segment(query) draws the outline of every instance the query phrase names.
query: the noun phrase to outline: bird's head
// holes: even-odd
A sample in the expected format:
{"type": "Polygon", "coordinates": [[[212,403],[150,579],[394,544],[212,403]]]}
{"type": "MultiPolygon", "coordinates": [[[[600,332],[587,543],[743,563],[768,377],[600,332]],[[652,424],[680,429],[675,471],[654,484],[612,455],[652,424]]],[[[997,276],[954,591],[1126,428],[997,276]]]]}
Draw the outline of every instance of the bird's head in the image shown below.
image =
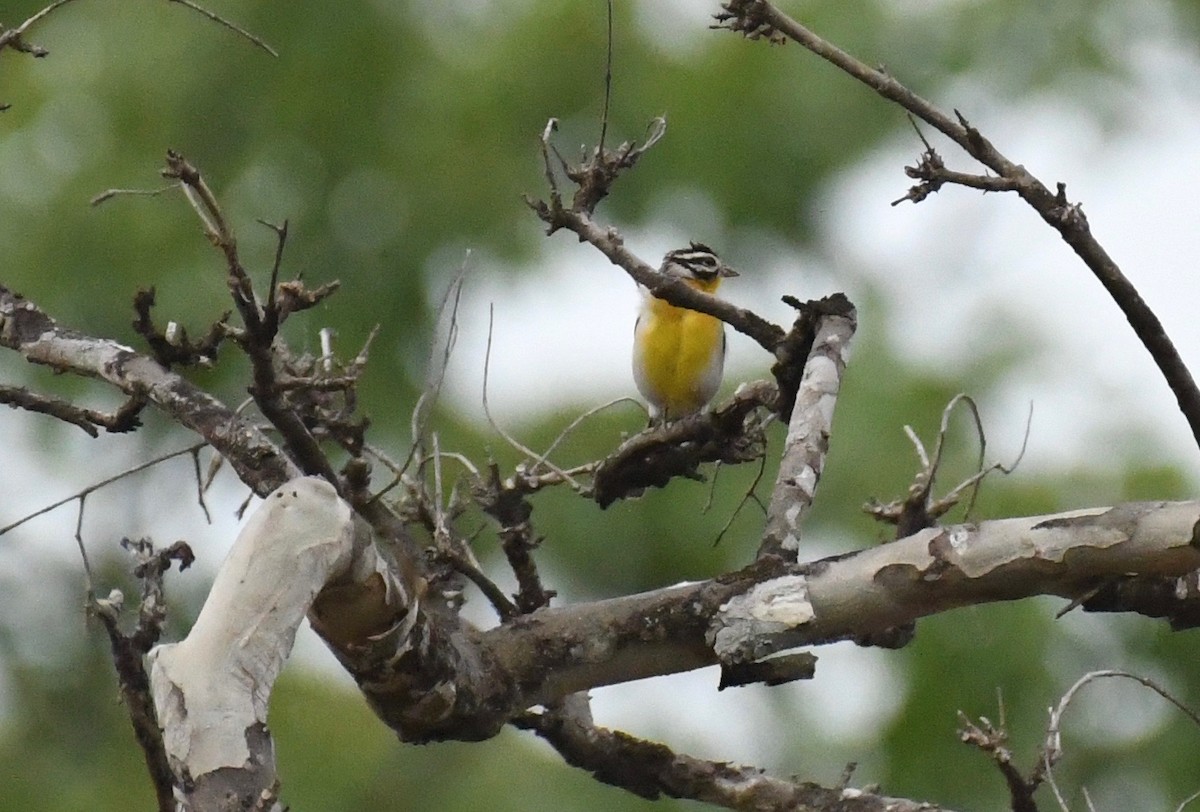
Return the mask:
{"type": "Polygon", "coordinates": [[[660,268],[660,273],[682,279],[692,286],[709,293],[714,292],[723,278],[735,277],[740,274],[724,263],[711,248],[701,243],[691,242],[689,248],[673,250],[667,253],[660,268]]]}

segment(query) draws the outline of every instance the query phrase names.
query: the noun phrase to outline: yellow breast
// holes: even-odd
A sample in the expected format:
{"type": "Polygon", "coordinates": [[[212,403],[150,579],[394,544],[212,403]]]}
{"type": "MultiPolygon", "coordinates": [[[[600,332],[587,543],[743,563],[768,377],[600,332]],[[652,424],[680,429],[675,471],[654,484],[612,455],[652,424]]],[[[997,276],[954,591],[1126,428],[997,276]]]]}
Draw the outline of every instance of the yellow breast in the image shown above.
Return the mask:
{"type": "MultiPolygon", "coordinates": [[[[712,399],[720,385],[725,349],[724,324],[714,317],[673,306],[662,300],[648,296],[635,330],[634,377],[640,391],[651,405],[653,416],[674,419],[697,412],[712,399]]],[[[716,288],[719,279],[703,285],[689,281],[695,286],[710,292],[716,288]]]]}

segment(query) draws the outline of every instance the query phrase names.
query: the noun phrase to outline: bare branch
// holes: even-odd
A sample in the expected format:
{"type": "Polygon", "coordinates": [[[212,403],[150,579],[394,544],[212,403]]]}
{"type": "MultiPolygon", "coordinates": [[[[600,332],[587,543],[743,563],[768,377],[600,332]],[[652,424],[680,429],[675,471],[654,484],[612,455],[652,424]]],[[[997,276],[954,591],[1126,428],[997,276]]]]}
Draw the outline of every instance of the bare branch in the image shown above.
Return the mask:
{"type": "Polygon", "coordinates": [[[489,305],[489,317],[482,390],[482,401],[486,419],[493,430],[511,446],[530,460],[536,461],[535,465],[543,465],[569,483],[577,491],[582,491],[583,487],[566,472],[555,466],[546,459],[545,455],[539,455],[516,439],[499,425],[491,413],[488,397],[488,388],[494,321],[494,307],[489,305]]]}
{"type": "Polygon", "coordinates": [[[612,91],[613,67],[613,46],[614,42],[613,19],[614,15],[613,0],[607,0],[606,7],[607,34],[604,85],[604,99],[601,120],[601,127],[597,151],[599,155],[604,155],[606,137],[609,120],[609,110],[612,91]]]}
{"type": "Polygon", "coordinates": [[[247,522],[218,574],[196,622],[183,641],[155,647],[148,657],[155,710],[167,735],[164,742],[174,774],[188,777],[180,788],[188,809],[219,809],[231,798],[256,798],[275,782],[275,757],[266,720],[268,702],[277,677],[292,647],[298,626],[326,585],[350,588],[378,573],[363,526],[326,481],[303,477],[272,493],[247,522]]]}
{"type": "MultiPolygon", "coordinates": [[[[203,224],[206,235],[225,257],[228,273],[228,287],[245,326],[244,334],[236,338],[251,360],[254,381],[250,391],[263,414],[280,432],[290,456],[305,473],[317,475],[338,486],[338,478],[316,439],[294,404],[284,402],[277,374],[275,339],[284,314],[281,304],[283,296],[269,298],[265,305],[260,305],[250,279],[239,258],[236,238],[215,195],[199,171],[178,152],[168,150],[163,176],[180,180],[186,197],[203,224]]],[[[304,300],[304,291],[299,282],[286,283],[296,288],[289,295],[291,299],[304,300]]],[[[332,287],[312,292],[313,303],[331,292],[332,287]]],[[[280,253],[287,229],[278,229],[280,253]]]]}
{"type": "Polygon", "coordinates": [[[896,537],[904,537],[924,528],[934,526],[938,520],[958,504],[964,492],[970,489],[971,494],[966,513],[970,513],[974,505],[979,486],[988,475],[997,471],[1006,475],[1012,473],[1024,455],[1032,413],[1031,407],[1022,446],[1015,460],[1008,465],[997,462],[985,467],[986,437],[977,405],[969,395],[959,393],[950,400],[943,410],[934,452],[931,456],[913,429],[906,425],[904,431],[914,446],[921,465],[905,497],[885,504],[872,499],[862,509],[880,521],[896,525],[896,537]],[[978,437],[980,446],[976,472],[959,483],[943,497],[934,498],[933,489],[945,449],[950,416],[960,403],[968,409],[978,437]]]}
{"type": "MultiPolygon", "coordinates": [[[[825,40],[765,0],[734,0],[722,4],[724,11],[717,15],[718,25],[750,35],[791,39],[942,132],[972,157],[1003,179],[1006,188],[1011,186],[1076,253],[1112,297],[1155,362],[1174,395],[1197,443],[1200,444],[1200,390],[1160,321],[1116,263],[1093,236],[1080,204],[1067,201],[1065,184],[1058,183],[1054,192],[1019,164],[1014,163],[998,151],[960,112],[950,117],[879,68],[873,68],[825,40]]],[[[1001,181],[988,182],[998,189],[1001,181]]]]}
{"type": "Polygon", "coordinates": [[[532,507],[526,498],[526,493],[515,480],[502,481],[497,464],[491,463],[488,478],[476,484],[475,497],[483,511],[496,520],[499,525],[498,533],[503,551],[518,581],[517,608],[524,614],[548,605],[557,592],[544,586],[531,552],[540,545],[541,539],[535,534],[531,523],[532,507]]]}
{"type": "Polygon", "coordinates": [[[239,477],[257,493],[264,494],[288,479],[297,470],[251,422],[240,417],[221,402],[173,372],[166,370],[154,360],[114,341],[87,336],[60,326],[33,303],[0,284],[0,345],[15,351],[30,361],[56,370],[104,380],[132,397],[143,397],[161,409],[181,425],[198,433],[233,465],[239,477]]]}
{"type": "Polygon", "coordinates": [[[174,183],[153,189],[137,189],[111,188],[97,194],[90,199],[89,204],[93,206],[98,206],[116,197],[135,196],[155,197],[172,190],[179,188],[179,184],[174,183]]]}
{"type": "Polygon", "coordinates": [[[595,223],[588,214],[561,208],[556,210],[540,202],[530,204],[544,221],[554,223],[575,233],[598,249],[614,264],[620,267],[654,296],[677,306],[714,316],[754,340],[773,355],[785,335],[784,330],[753,313],[724,300],[695,289],[679,279],[662,274],[636,256],[624,246],[624,241],[615,228],[604,228],[595,223]]]}
{"type": "Polygon", "coordinates": [[[870,791],[845,787],[827,788],[810,783],[780,779],[767,775],[759,768],[703,760],[675,752],[663,745],[548,712],[524,714],[513,723],[518,727],[533,731],[550,743],[570,765],[589,771],[597,780],[622,788],[647,799],[666,797],[691,799],[730,809],[776,812],[948,812],[944,807],[882,796],[870,791]]]}
{"type": "Polygon", "coordinates": [[[1012,752],[1007,746],[1008,736],[1002,717],[999,727],[995,726],[986,718],[981,717],[978,722],[974,722],[959,710],[960,740],[975,747],[990,756],[1004,779],[1010,793],[1010,807],[1013,812],[1039,812],[1033,796],[1039,785],[1036,781],[1026,779],[1014,763],[1012,752]]]}
{"type": "MultiPolygon", "coordinates": [[[[767,508],[756,493],[758,487],[765,473],[767,458],[765,454],[760,458],[759,468],[750,484],[744,492],[737,505],[715,537],[712,546],[716,547],[724,537],[746,504],[752,501],[756,503],[765,515],[767,508]]],[[[713,473],[712,488],[710,488],[709,501],[705,506],[704,513],[710,508],[717,479],[717,472],[713,473]]]]}
{"type": "Polygon", "coordinates": [[[597,465],[593,477],[591,495],[601,507],[606,507],[618,499],[640,495],[648,487],[663,487],[675,477],[699,478],[699,465],[708,462],[740,463],[759,459],[766,450],[765,421],[752,414],[757,410],[763,411],[776,402],[778,389],[770,382],[761,381],[739,387],[730,401],[708,412],[703,412],[667,424],[652,426],[629,438],[597,465]]]}
{"type": "Polygon", "coordinates": [[[581,425],[588,419],[614,406],[624,403],[632,403],[640,409],[646,415],[645,405],[632,397],[620,397],[586,410],[575,418],[566,426],[550,444],[545,451],[536,458],[527,473],[531,475],[537,475],[538,469],[544,465],[551,454],[581,425]]]}
{"type": "Polygon", "coordinates": [[[548,233],[552,233],[565,224],[555,220],[551,213],[564,211],[550,155],[553,153],[562,172],[577,188],[572,200],[571,211],[587,215],[592,214],[599,202],[610,192],[612,185],[622,173],[632,168],[642,156],[662,138],[666,130],[666,118],[660,117],[650,121],[644,143],[640,146],[631,141],[622,143],[616,150],[606,150],[602,143],[578,165],[569,164],[559,153],[551,142],[551,136],[558,126],[557,118],[549,119],[542,135],[541,146],[545,175],[551,194],[551,206],[526,197],[526,201],[548,224],[548,233]]]}
{"type": "Polygon", "coordinates": [[[210,366],[215,362],[221,344],[228,335],[228,312],[210,326],[203,338],[195,342],[189,339],[186,329],[170,321],[166,330],[160,330],[153,320],[151,312],[156,302],[156,289],[152,287],[146,290],[139,290],[134,296],[134,307],[137,317],[133,323],[133,328],[147,343],[159,363],[168,368],[174,365],[189,366],[195,365],[210,366]]]}
{"type": "Polygon", "coordinates": [[[1200,798],[1200,789],[1198,791],[1184,799],[1176,808],[1175,812],[1181,812],[1193,801],[1200,798]]]}
{"type": "Polygon", "coordinates": [[[1200,567],[1200,548],[1192,541],[1200,513],[1200,502],[1176,503],[1131,503],[1103,509],[930,528],[902,540],[804,564],[791,564],[774,557],[763,558],[745,569],[706,581],[600,601],[537,610],[524,623],[505,625],[485,632],[481,641],[496,658],[496,667],[523,690],[514,708],[555,701],[570,693],[619,682],[686,671],[718,663],[725,665],[756,661],[788,649],[868,636],[956,607],[1051,594],[1069,599],[1113,574],[1182,575],[1200,567]]]}
{"type": "Polygon", "coordinates": [[[0,51],[7,47],[33,56],[37,58],[48,56],[49,52],[45,49],[26,42],[23,38],[30,28],[59,8],[73,0],[56,0],[27,19],[23,23],[12,29],[6,29],[0,26],[0,51]]]}
{"type": "Polygon", "coordinates": [[[458,330],[458,314],[463,289],[470,266],[471,251],[467,250],[457,272],[443,293],[434,318],[434,335],[440,335],[444,326],[445,337],[438,356],[438,341],[431,341],[425,372],[425,384],[410,417],[410,448],[402,464],[386,464],[396,477],[379,491],[375,497],[381,496],[399,484],[405,472],[424,447],[424,440],[429,419],[440,397],[450,359],[457,342],[458,330]]]}
{"type": "Polygon", "coordinates": [[[141,425],[139,416],[146,402],[138,398],[131,398],[111,414],[77,406],[67,401],[31,392],[23,387],[0,386],[0,403],[33,412],[44,414],[78,427],[94,438],[99,436],[97,426],[111,433],[123,433],[132,431],[141,425]]]}
{"type": "Polygon", "coordinates": [[[124,538],[120,545],[134,556],[137,562],[134,573],[142,582],[141,599],[136,627],[132,633],[123,633],[117,623],[123,598],[115,590],[108,600],[95,601],[93,612],[101,621],[109,638],[113,663],[117,673],[123,700],[154,786],[160,812],[176,812],[174,793],[175,777],[170,768],[143,658],[160,637],[166,611],[163,577],[174,561],[178,561],[180,571],[187,569],[195,559],[187,544],[181,541],[157,552],[147,538],[135,542],[124,538]]]}

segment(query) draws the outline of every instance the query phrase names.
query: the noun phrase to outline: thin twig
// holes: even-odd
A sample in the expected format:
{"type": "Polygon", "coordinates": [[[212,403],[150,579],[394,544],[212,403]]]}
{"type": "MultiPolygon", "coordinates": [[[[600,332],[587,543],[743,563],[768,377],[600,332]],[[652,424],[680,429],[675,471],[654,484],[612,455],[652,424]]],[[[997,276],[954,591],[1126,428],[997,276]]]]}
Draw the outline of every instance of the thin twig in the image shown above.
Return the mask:
{"type": "Polygon", "coordinates": [[[614,33],[613,19],[614,15],[613,0],[607,0],[607,45],[604,84],[604,96],[600,134],[597,148],[600,155],[603,156],[608,125],[613,72],[613,47],[614,33]]]}
{"type": "Polygon", "coordinates": [[[192,454],[204,447],[208,443],[200,442],[184,448],[157,457],[88,486],[80,491],[29,514],[14,522],[0,528],[0,536],[35,518],[50,512],[75,500],[83,501],[90,493],[129,476],[173,458],[187,454],[192,454]]]}
{"type": "MultiPolygon", "coordinates": [[[[307,474],[320,476],[338,488],[340,482],[317,438],[294,403],[283,397],[277,360],[282,352],[275,343],[282,318],[279,301],[271,300],[260,306],[251,280],[239,257],[236,238],[214,193],[199,170],[175,150],[168,150],[163,176],[179,180],[188,201],[202,222],[207,237],[225,258],[228,288],[244,324],[243,334],[236,339],[251,361],[253,380],[250,391],[264,417],[279,430],[289,457],[307,474]]],[[[332,291],[331,285],[308,294],[309,305],[332,291]]],[[[294,282],[298,291],[292,298],[305,299],[303,288],[294,282]]],[[[281,242],[287,232],[279,230],[281,242]]]]}
{"type": "Polygon", "coordinates": [[[543,458],[513,437],[499,425],[491,413],[489,404],[488,393],[489,371],[493,337],[494,317],[494,305],[489,304],[489,318],[483,378],[482,401],[486,419],[491,427],[511,446],[531,460],[535,460],[545,466],[571,484],[574,489],[583,491],[583,486],[575,480],[567,473],[543,458]]]}
{"type": "MultiPolygon", "coordinates": [[[[963,490],[967,488],[972,488],[971,495],[964,512],[964,519],[969,520],[976,503],[980,487],[985,477],[993,471],[998,471],[1007,476],[1015,472],[1025,455],[1030,434],[1033,414],[1033,404],[1031,400],[1021,446],[1012,462],[1007,465],[996,462],[986,468],[981,468],[976,474],[962,482],[949,492],[939,501],[946,502],[957,502],[963,490]]],[[[981,463],[983,454],[982,433],[981,434],[981,463]]]]}
{"type": "Polygon", "coordinates": [[[440,332],[441,325],[445,324],[445,340],[438,355],[438,342],[432,342],[426,365],[426,382],[410,417],[411,443],[408,455],[398,471],[398,475],[406,471],[421,447],[430,416],[440,397],[450,359],[457,342],[458,332],[458,316],[464,284],[471,267],[470,262],[472,252],[468,248],[457,272],[444,292],[437,308],[434,320],[435,336],[440,332]]]}
{"type": "Polygon", "coordinates": [[[197,496],[198,502],[204,514],[207,523],[211,525],[212,521],[209,510],[204,498],[205,485],[201,471],[200,460],[200,448],[195,448],[191,453],[193,463],[193,467],[197,488],[197,496]]]}
{"type": "Polygon", "coordinates": [[[1175,812],[1183,812],[1184,808],[1193,801],[1200,797],[1200,789],[1183,800],[1176,808],[1175,812]]]}
{"type": "Polygon", "coordinates": [[[1043,776],[1049,784],[1063,812],[1070,812],[1054,780],[1053,767],[1062,757],[1061,727],[1063,715],[1075,696],[1085,685],[1103,678],[1122,678],[1134,681],[1148,688],[1158,694],[1179,710],[1198,727],[1200,727],[1200,714],[1188,707],[1166,690],[1151,679],[1120,670],[1101,670],[1087,673],[1073,684],[1063,696],[1055,707],[1050,709],[1050,718],[1042,749],[1042,757],[1032,780],[1040,780],[1043,776]]]}
{"type": "Polygon", "coordinates": [[[89,205],[96,207],[115,197],[136,196],[143,196],[154,197],[180,187],[179,183],[173,183],[154,189],[135,189],[111,188],[97,194],[89,201],[89,205]]]}
{"type": "Polygon", "coordinates": [[[92,570],[82,537],[82,525],[87,494],[82,492],[79,496],[79,503],[74,538],[80,553],[84,572],[86,593],[86,601],[90,611],[96,603],[96,595],[92,570]]]}
{"type": "Polygon", "coordinates": [[[632,403],[641,409],[646,414],[645,406],[637,399],[625,396],[611,400],[607,402],[589,409],[578,416],[560,432],[556,438],[536,460],[529,470],[529,474],[533,475],[537,473],[538,467],[543,464],[553,451],[573,432],[587,419],[616,405],[627,402],[632,403]]]}
{"type": "Polygon", "coordinates": [[[251,33],[235,23],[220,16],[215,13],[196,4],[190,0],[168,0],[168,2],[177,3],[195,11],[245,38],[255,45],[263,50],[273,57],[279,57],[278,52],[259,37],[251,33]]]}
{"type": "Polygon", "coordinates": [[[36,57],[43,57],[50,53],[43,48],[28,45],[22,42],[23,35],[34,25],[54,11],[73,0],[56,0],[31,16],[15,28],[0,31],[0,51],[5,47],[9,47],[29,53],[36,57]]]}
{"type": "MultiPolygon", "coordinates": [[[[281,225],[276,225],[260,219],[259,223],[272,230],[276,235],[276,247],[270,275],[266,300],[271,305],[266,308],[267,329],[272,332],[278,328],[278,322],[281,317],[276,302],[279,274],[288,235],[288,222],[286,218],[281,225]]],[[[323,355],[328,366],[331,353],[323,355]]]]}
{"type": "MultiPolygon", "coordinates": [[[[718,545],[730,528],[742,510],[749,501],[753,501],[758,504],[765,514],[767,509],[756,495],[756,490],[765,473],[766,463],[765,453],[760,460],[759,468],[750,486],[744,493],[738,504],[718,533],[712,544],[714,548],[718,545]]],[[[714,473],[714,483],[716,477],[714,473]]]]}

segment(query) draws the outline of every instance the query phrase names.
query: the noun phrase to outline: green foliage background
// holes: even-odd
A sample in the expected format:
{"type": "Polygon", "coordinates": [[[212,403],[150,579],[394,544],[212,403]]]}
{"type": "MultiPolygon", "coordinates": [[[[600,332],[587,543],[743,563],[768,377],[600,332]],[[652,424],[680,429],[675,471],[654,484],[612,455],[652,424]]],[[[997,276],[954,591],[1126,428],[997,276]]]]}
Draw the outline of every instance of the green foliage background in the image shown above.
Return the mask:
{"type": "MultiPolygon", "coordinates": [[[[386,0],[286,4],[227,0],[216,7],[279,49],[277,60],[176,4],[79,0],[53,14],[27,38],[51,50],[47,59],[0,53],[0,163],[0,277],[70,325],[136,345],[129,303],[137,287],[157,286],[160,313],[199,331],[227,308],[220,263],[176,197],[124,198],[92,210],[85,202],[103,188],[155,186],[164,149],[176,148],[203,169],[236,223],[247,264],[261,277],[269,267],[274,237],[253,220],[291,221],[285,272],[344,283],[340,294],[293,324],[292,342],[308,347],[318,326],[335,325],[341,347],[357,347],[375,322],[384,325],[362,393],[378,439],[402,448],[432,330],[432,301],[448,279],[435,260],[446,246],[476,246],[517,266],[535,256],[544,235],[519,196],[542,188],[535,140],[550,115],[563,120],[562,145],[593,141],[601,108],[605,22],[602,2],[423,3],[386,0]]],[[[616,0],[616,74],[610,138],[639,137],[650,117],[667,111],[672,132],[602,206],[602,216],[624,224],[645,224],[663,190],[698,187],[716,201],[731,229],[755,229],[787,245],[819,251],[806,202],[887,135],[909,125],[902,114],[796,47],[774,48],[716,31],[674,50],[656,45],[676,32],[639,27],[631,3],[616,0]]],[[[1057,603],[1037,601],[960,611],[922,622],[914,645],[883,657],[902,672],[896,711],[879,731],[811,732],[786,690],[760,692],[777,717],[772,770],[831,783],[845,760],[860,760],[859,780],[881,783],[884,791],[970,809],[1003,809],[1004,787],[984,757],[957,742],[955,711],[995,716],[998,687],[1021,764],[1030,765],[1048,706],[1089,667],[1144,667],[1200,706],[1193,637],[1138,618],[1086,618],[1068,635],[1052,619],[1057,603]],[[1087,635],[1118,641],[1098,656],[1087,635]]],[[[488,743],[410,747],[397,744],[345,683],[289,672],[271,709],[287,799],[295,809],[649,809],[650,804],[594,782],[527,737],[510,731],[488,743]]],[[[813,28],[933,97],[963,75],[984,76],[999,100],[1053,88],[1074,76],[1122,73],[1109,47],[1112,26],[1128,18],[1120,2],[983,0],[916,14],[896,2],[790,3],[813,28]]],[[[152,798],[120,705],[98,630],[57,637],[54,657],[30,658],[26,627],[0,616],[0,657],[9,714],[0,720],[0,810],[147,809],[152,798]]],[[[701,514],[707,488],[687,482],[603,512],[559,493],[540,496],[535,517],[548,541],[539,555],[574,598],[606,596],[709,575],[743,563],[760,527],[752,511],[741,515],[719,547],[708,544],[755,472],[723,471],[711,513],[701,514]]],[[[883,537],[856,509],[867,497],[898,495],[913,473],[912,451],[899,429],[905,421],[929,438],[945,401],[961,389],[984,394],[1015,358],[1002,352],[940,379],[893,356],[879,329],[884,303],[860,301],[863,329],[839,407],[834,448],[810,527],[815,535],[863,540],[883,537]]],[[[1172,806],[1200,785],[1195,732],[1173,717],[1150,740],[1074,735],[1059,780],[1064,787],[1111,785],[1114,773],[1172,806]]],[[[1193,489],[1180,473],[1148,456],[1139,462],[988,483],[979,515],[1019,515],[1134,498],[1181,498],[1193,489]]],[[[489,433],[448,411],[438,415],[444,445],[513,462],[489,433]]],[[[594,420],[569,449],[581,459],[600,454],[637,421],[627,415],[594,420]]],[[[244,367],[228,352],[217,370],[195,376],[232,404],[242,399],[244,367]]],[[[529,416],[526,436],[544,445],[563,426],[564,412],[529,416]]],[[[702,18],[716,6],[646,0],[658,16],[702,18]]],[[[11,26],[36,11],[41,0],[5,0],[0,17],[11,26]]],[[[1195,4],[1177,2],[1182,35],[1195,39],[1195,4]]],[[[91,392],[77,383],[32,378],[39,387],[91,392]]],[[[65,589],[44,599],[73,606],[78,594],[65,589]]],[[[2,358],[5,381],[28,373],[2,358]]],[[[176,609],[184,619],[195,613],[195,593],[176,609]]],[[[47,433],[30,415],[2,416],[47,433]]],[[[479,539],[481,556],[496,552],[486,531],[479,539]]],[[[955,467],[968,470],[966,432],[955,467]]],[[[161,421],[150,421],[149,437],[171,432],[161,421]]],[[[122,582],[115,559],[104,583],[122,582]]],[[[668,800],[655,808],[697,808],[668,800]]]]}

